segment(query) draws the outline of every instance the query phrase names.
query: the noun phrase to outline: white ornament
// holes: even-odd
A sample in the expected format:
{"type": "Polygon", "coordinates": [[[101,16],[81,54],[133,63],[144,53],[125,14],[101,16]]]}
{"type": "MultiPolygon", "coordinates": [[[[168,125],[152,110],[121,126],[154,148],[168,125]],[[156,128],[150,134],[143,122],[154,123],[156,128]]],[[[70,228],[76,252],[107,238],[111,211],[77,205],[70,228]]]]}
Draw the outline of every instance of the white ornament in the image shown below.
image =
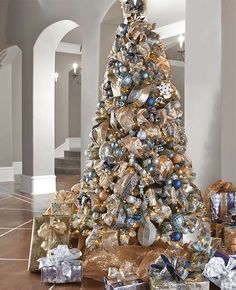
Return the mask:
{"type": "Polygon", "coordinates": [[[145,222],[144,226],[141,226],[138,231],[138,240],[140,244],[144,247],[148,247],[152,245],[155,241],[157,236],[157,230],[153,223],[149,221],[148,221],[146,222],[145,222]]]}
{"type": "Polygon", "coordinates": [[[138,135],[137,133],[137,137],[141,140],[145,140],[147,137],[147,135],[145,131],[143,130],[139,130],[138,135]]]}
{"type": "Polygon", "coordinates": [[[160,95],[165,97],[165,99],[168,95],[168,98],[171,97],[172,92],[174,91],[170,83],[160,82],[162,83],[158,86],[159,92],[160,90],[160,95]]]}

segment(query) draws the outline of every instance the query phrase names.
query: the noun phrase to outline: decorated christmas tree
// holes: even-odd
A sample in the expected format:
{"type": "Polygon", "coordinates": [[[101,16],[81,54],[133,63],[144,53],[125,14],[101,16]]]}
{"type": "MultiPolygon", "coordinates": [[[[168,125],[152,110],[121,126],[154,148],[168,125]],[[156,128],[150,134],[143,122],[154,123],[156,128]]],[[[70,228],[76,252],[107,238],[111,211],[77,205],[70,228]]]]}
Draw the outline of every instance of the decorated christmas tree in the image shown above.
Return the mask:
{"type": "Polygon", "coordinates": [[[187,142],[183,125],[179,93],[171,81],[170,66],[164,50],[164,46],[155,30],[155,25],[148,23],[145,15],[146,7],[144,0],[121,0],[125,20],[119,25],[116,35],[114,44],[110,53],[102,88],[102,98],[98,103],[94,125],[90,135],[92,141],[86,150],[87,158],[86,169],[80,183],[81,188],[78,196],[79,204],[79,211],[74,224],[85,240],[87,250],[95,250],[101,246],[106,234],[118,246],[132,245],[136,244],[145,247],[155,246],[160,242],[164,245],[173,247],[177,249],[187,247],[197,253],[202,253],[209,247],[209,233],[201,193],[193,183],[194,176],[191,162],[185,154],[187,142]]]}

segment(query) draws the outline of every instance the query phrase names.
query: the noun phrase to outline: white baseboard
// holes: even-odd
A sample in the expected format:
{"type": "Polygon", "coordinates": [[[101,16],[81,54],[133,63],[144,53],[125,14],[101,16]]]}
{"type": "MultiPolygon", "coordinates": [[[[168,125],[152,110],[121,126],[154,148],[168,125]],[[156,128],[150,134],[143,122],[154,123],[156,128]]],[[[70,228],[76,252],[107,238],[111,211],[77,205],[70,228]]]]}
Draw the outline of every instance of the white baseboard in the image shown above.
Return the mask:
{"type": "Polygon", "coordinates": [[[54,193],[56,190],[56,177],[55,175],[37,176],[33,176],[21,175],[21,191],[27,193],[29,193],[33,195],[42,194],[47,194],[54,193]]]}
{"type": "Polygon", "coordinates": [[[81,138],[79,137],[68,137],[70,138],[66,138],[65,142],[59,146],[55,149],[55,153],[54,154],[55,158],[60,158],[64,157],[64,151],[69,150],[74,148],[78,148],[81,149],[81,138]]]}
{"type": "Polygon", "coordinates": [[[22,161],[17,161],[19,162],[13,162],[13,165],[14,175],[21,175],[22,173],[22,161]]]}
{"type": "Polygon", "coordinates": [[[14,171],[13,167],[0,167],[0,182],[5,182],[14,181],[14,171]]]}

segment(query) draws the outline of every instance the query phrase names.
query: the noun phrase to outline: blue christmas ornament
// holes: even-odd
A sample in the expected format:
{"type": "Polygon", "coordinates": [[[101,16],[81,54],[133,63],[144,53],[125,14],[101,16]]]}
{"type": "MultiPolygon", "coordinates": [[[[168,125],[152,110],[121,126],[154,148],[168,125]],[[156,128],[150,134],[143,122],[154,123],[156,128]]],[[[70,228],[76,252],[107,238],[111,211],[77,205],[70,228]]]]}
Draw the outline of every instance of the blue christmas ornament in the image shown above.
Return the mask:
{"type": "Polygon", "coordinates": [[[176,214],[175,214],[172,216],[171,223],[175,228],[179,230],[180,229],[185,225],[185,219],[183,214],[178,213],[176,214]]]}
{"type": "Polygon", "coordinates": [[[126,102],[128,98],[126,95],[122,95],[121,97],[121,101],[124,102],[126,102]]]}
{"type": "Polygon", "coordinates": [[[114,143],[111,143],[111,147],[114,149],[118,148],[119,146],[120,145],[116,142],[112,142],[114,143]]]}
{"type": "Polygon", "coordinates": [[[127,74],[122,80],[122,85],[125,86],[130,86],[132,84],[133,80],[131,75],[129,74],[127,74]]]}
{"type": "Polygon", "coordinates": [[[176,242],[181,240],[182,236],[182,233],[180,232],[173,232],[171,236],[171,240],[173,241],[177,241],[176,242]]]}
{"type": "Polygon", "coordinates": [[[151,175],[155,170],[154,166],[148,166],[147,170],[151,175]]]}
{"type": "Polygon", "coordinates": [[[155,103],[155,99],[151,97],[148,97],[147,101],[146,101],[149,106],[153,106],[155,103]]]}
{"type": "Polygon", "coordinates": [[[141,74],[141,79],[143,80],[147,80],[149,77],[149,75],[147,71],[143,71],[141,74]]]}
{"type": "Polygon", "coordinates": [[[172,181],[172,186],[177,190],[181,188],[182,186],[182,182],[178,179],[176,179],[172,181]]]}
{"type": "Polygon", "coordinates": [[[139,221],[143,218],[142,217],[141,213],[135,213],[132,217],[133,220],[135,221],[139,221]]]}

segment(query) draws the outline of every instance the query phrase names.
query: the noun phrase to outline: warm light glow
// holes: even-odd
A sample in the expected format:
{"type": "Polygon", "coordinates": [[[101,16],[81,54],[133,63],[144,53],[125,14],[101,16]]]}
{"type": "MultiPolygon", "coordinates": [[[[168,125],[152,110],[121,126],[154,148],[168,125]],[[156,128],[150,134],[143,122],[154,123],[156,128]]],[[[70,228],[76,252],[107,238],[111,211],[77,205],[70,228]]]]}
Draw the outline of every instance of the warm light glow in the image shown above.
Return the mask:
{"type": "Polygon", "coordinates": [[[179,45],[180,49],[183,49],[185,40],[185,36],[184,35],[180,35],[178,38],[179,45]]]}
{"type": "Polygon", "coordinates": [[[75,62],[73,65],[74,74],[76,74],[77,73],[78,63],[75,62]]]}
{"type": "Polygon", "coordinates": [[[54,79],[55,83],[57,83],[59,75],[56,71],[54,74],[54,79]]]}

